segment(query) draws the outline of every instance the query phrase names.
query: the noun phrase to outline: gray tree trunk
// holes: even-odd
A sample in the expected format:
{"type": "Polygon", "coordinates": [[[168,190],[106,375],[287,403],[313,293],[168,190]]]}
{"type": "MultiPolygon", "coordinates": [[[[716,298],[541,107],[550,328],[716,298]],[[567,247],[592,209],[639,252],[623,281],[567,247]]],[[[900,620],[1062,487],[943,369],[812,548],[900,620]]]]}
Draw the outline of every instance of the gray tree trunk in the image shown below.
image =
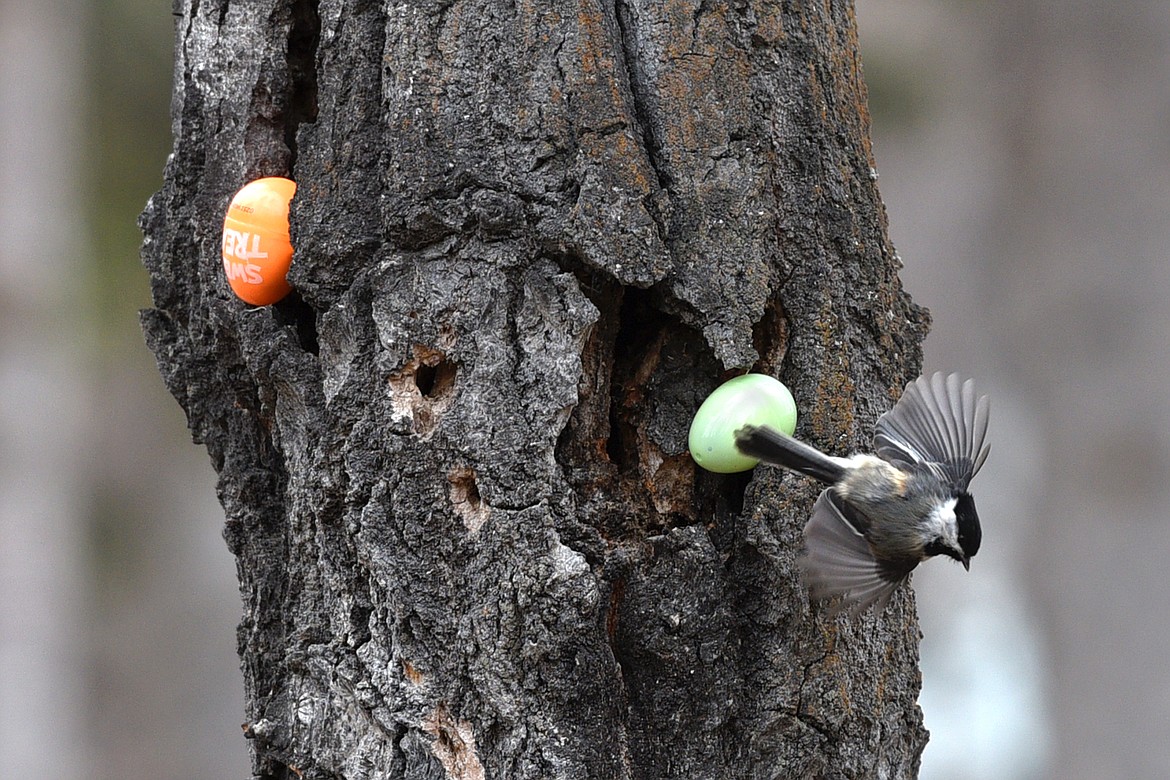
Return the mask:
{"type": "Polygon", "coordinates": [[[685,449],[690,415],[722,378],[749,368],[782,376],[804,413],[799,433],[842,453],[866,441],[874,420],[918,367],[926,317],[902,291],[876,188],[851,3],[556,1],[538,4],[477,0],[408,4],[182,0],[176,8],[175,152],[143,218],[155,306],[142,320],[162,373],[216,467],[229,547],[237,557],[245,613],[239,632],[255,776],[266,778],[912,778],[926,737],[916,703],[918,628],[911,595],[898,596],[886,614],[851,626],[811,612],[792,564],[814,487],[776,472],[724,477],[696,471],[685,449]],[[293,297],[257,311],[233,298],[220,269],[219,238],[227,200],[247,179],[278,173],[295,177],[293,297]]]}

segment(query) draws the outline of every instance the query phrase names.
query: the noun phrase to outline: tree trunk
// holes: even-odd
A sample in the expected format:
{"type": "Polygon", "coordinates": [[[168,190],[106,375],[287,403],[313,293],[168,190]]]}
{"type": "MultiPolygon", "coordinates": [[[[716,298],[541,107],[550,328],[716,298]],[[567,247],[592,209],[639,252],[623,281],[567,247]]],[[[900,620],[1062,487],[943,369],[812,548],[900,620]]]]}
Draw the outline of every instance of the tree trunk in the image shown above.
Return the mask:
{"type": "Polygon", "coordinates": [[[815,488],[774,471],[724,477],[697,471],[686,451],[686,431],[697,404],[725,377],[751,369],[781,376],[804,414],[798,433],[838,453],[866,444],[874,421],[917,370],[927,316],[902,293],[876,187],[851,3],[555,1],[535,5],[484,0],[409,3],[182,0],[176,9],[175,152],[143,218],[155,308],[142,313],[148,344],[216,469],[246,612],[239,630],[254,770],[262,778],[615,778],[914,777],[926,735],[916,703],[918,625],[908,589],[882,615],[851,624],[810,609],[793,564],[815,488]],[[257,311],[233,298],[219,264],[220,229],[229,196],[249,178],[285,174],[299,182],[292,210],[294,295],[257,311]]]}

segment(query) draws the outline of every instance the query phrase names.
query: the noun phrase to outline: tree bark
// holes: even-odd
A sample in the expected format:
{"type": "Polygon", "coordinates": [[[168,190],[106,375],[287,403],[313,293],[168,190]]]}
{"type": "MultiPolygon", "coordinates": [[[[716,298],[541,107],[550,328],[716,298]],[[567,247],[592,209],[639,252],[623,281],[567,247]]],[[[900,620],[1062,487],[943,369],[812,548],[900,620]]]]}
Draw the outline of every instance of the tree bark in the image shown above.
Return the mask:
{"type": "Polygon", "coordinates": [[[166,381],[213,460],[245,609],[239,632],[255,776],[265,778],[912,778],[927,737],[916,702],[918,625],[908,588],[883,615],[848,624],[810,608],[793,563],[815,487],[774,471],[724,477],[697,471],[686,451],[686,431],[697,404],[723,379],[751,368],[782,377],[804,414],[797,433],[838,453],[866,445],[873,422],[917,372],[927,316],[902,291],[875,181],[851,3],[556,1],[539,4],[475,0],[388,5],[361,1],[178,1],[173,153],[164,184],[142,216],[155,308],[142,312],[144,331],[166,381]],[[256,311],[233,297],[220,269],[219,238],[228,198],[246,181],[266,174],[294,177],[292,297],[256,311]]]}

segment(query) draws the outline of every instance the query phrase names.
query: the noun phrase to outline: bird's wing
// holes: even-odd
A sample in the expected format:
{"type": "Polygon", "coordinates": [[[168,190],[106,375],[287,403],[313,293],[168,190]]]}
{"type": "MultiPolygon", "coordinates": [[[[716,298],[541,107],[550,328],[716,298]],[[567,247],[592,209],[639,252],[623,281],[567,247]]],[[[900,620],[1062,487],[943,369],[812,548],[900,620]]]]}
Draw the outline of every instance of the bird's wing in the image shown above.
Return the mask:
{"type": "Polygon", "coordinates": [[[907,385],[902,396],[892,409],[878,419],[874,443],[878,455],[896,465],[907,467],[918,465],[927,466],[959,490],[965,490],[986,459],[991,445],[985,443],[989,417],[989,401],[987,396],[976,397],[972,380],[962,381],[957,373],[946,376],[937,372],[929,379],[920,377],[907,385]]]}
{"type": "Polygon", "coordinates": [[[798,561],[813,600],[826,600],[841,596],[840,608],[848,608],[855,617],[876,603],[879,614],[899,584],[906,580],[910,569],[896,569],[878,562],[871,553],[868,543],[855,524],[845,517],[851,511],[830,488],[822,492],[804,529],[805,549],[798,561]]]}

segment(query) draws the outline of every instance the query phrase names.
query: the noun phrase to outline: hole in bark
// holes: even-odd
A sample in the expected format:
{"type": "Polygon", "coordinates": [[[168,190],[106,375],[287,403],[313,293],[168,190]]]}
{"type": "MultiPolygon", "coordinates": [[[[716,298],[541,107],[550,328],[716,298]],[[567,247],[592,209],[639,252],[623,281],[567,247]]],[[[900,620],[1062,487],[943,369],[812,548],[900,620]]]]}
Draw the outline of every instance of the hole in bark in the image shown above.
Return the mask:
{"type": "MultiPolygon", "coordinates": [[[[742,511],[745,489],[752,475],[715,475],[700,471],[687,452],[687,439],[694,412],[710,392],[733,373],[724,371],[700,331],[670,311],[670,301],[656,290],[624,287],[573,257],[557,257],[559,264],[574,274],[580,288],[600,313],[582,348],[578,401],[559,437],[555,456],[580,499],[581,517],[609,540],[640,539],[674,526],[703,522],[713,530],[713,539],[734,532],[734,517],[742,511]]],[[[765,355],[784,354],[770,348],[765,355]]]]}
{"type": "Polygon", "coordinates": [[[605,451],[610,462],[620,471],[625,471],[635,462],[636,454],[632,451],[633,444],[629,439],[630,432],[626,427],[615,420],[615,416],[611,413],[610,435],[605,442],[605,451]]]}
{"type": "Polygon", "coordinates": [[[290,326],[295,330],[299,344],[304,351],[314,355],[319,353],[318,335],[315,310],[301,296],[297,291],[293,290],[283,299],[273,306],[277,323],[283,326],[290,326]]]}
{"type": "Polygon", "coordinates": [[[474,470],[462,466],[449,474],[448,479],[452,487],[451,496],[456,503],[465,504],[472,509],[479,509],[483,503],[476,484],[474,470]]]}
{"type": "Polygon", "coordinates": [[[437,399],[449,394],[454,386],[457,367],[455,363],[440,355],[431,362],[424,360],[415,371],[415,382],[422,396],[432,399],[437,399]]]}
{"type": "Polygon", "coordinates": [[[664,317],[651,306],[648,291],[630,287],[624,291],[618,315],[618,326],[613,345],[613,363],[609,412],[609,437],[606,443],[606,451],[611,461],[622,474],[637,470],[640,459],[638,448],[638,427],[645,422],[640,418],[644,408],[647,381],[655,370],[665,333],[664,317]]]}
{"type": "MultiPolygon", "coordinates": [[[[414,433],[426,435],[432,432],[455,395],[455,380],[460,365],[447,358],[446,354],[434,347],[415,343],[413,358],[387,379],[391,390],[391,402],[398,413],[410,416],[414,433]]],[[[440,330],[440,339],[446,339],[445,331],[440,330]]],[[[448,339],[453,343],[453,334],[448,339]]]]}
{"type": "Polygon", "coordinates": [[[490,512],[489,507],[483,503],[476,481],[476,472],[472,469],[461,465],[449,472],[447,477],[449,485],[449,499],[469,531],[477,531],[487,519],[490,512]]]}
{"type": "Polygon", "coordinates": [[[288,97],[288,108],[285,119],[285,143],[290,153],[289,169],[295,164],[297,155],[297,130],[301,124],[315,122],[318,111],[318,89],[316,67],[316,59],[320,30],[318,0],[296,0],[292,6],[292,21],[289,32],[287,57],[291,84],[288,97]]]}
{"type": "MultiPolygon", "coordinates": [[[[414,357],[389,378],[393,404],[399,412],[410,415],[414,432],[425,435],[433,431],[442,413],[453,399],[458,367],[457,363],[447,358],[442,350],[417,344],[413,347],[414,357]]],[[[448,339],[453,343],[454,337],[452,333],[448,339]]]]}
{"type": "Polygon", "coordinates": [[[762,318],[753,326],[753,345],[760,357],[751,370],[776,377],[779,373],[787,350],[788,328],[784,309],[778,297],[774,297],[766,304],[762,318]]]}

